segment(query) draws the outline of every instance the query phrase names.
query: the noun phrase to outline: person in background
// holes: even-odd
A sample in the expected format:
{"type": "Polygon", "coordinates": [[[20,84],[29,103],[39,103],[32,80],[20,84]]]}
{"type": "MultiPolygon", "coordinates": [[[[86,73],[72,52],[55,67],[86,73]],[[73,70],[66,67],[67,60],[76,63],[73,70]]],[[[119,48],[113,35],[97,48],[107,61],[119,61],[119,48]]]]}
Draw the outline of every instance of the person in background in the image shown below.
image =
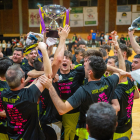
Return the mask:
{"type": "Polygon", "coordinates": [[[22,48],[23,46],[21,42],[19,41],[17,44],[18,49],[19,48],[22,48]]]}
{"type": "MultiPolygon", "coordinates": [[[[109,51],[110,53],[111,47],[108,45],[105,44],[100,47],[101,48],[102,48],[106,50],[108,57],[109,55],[109,51]]],[[[107,63],[108,59],[108,58],[104,61],[107,63]]]]}
{"type": "Polygon", "coordinates": [[[69,39],[68,48],[68,50],[72,52],[72,47],[73,43],[71,39],[69,39]]]}
{"type": "Polygon", "coordinates": [[[108,38],[108,43],[109,47],[112,41],[112,38],[111,33],[108,38]]]}
{"type": "Polygon", "coordinates": [[[120,43],[125,44],[126,44],[126,42],[123,34],[122,34],[120,39],[120,43]]]}
{"type": "Polygon", "coordinates": [[[101,48],[99,50],[100,53],[101,51],[104,61],[108,58],[108,55],[105,49],[101,48]]]}
{"type": "Polygon", "coordinates": [[[6,54],[6,47],[7,45],[4,39],[2,42],[2,52],[5,56],[6,54]]]}
{"type": "Polygon", "coordinates": [[[49,59],[51,63],[51,65],[54,59],[54,54],[53,54],[49,56],[49,59]]]}
{"type": "Polygon", "coordinates": [[[83,59],[85,50],[81,48],[79,48],[75,50],[75,54],[76,60],[74,63],[75,65],[79,65],[81,60],[83,59]]]}
{"type": "Polygon", "coordinates": [[[24,35],[22,33],[20,36],[20,41],[23,45],[24,38],[24,35]]]}
{"type": "Polygon", "coordinates": [[[120,44],[119,46],[121,50],[123,57],[126,63],[127,62],[130,66],[130,71],[132,71],[132,66],[131,68],[132,62],[128,61],[128,58],[131,57],[132,53],[132,49],[131,51],[125,44],[120,44]]]}
{"type": "Polygon", "coordinates": [[[96,38],[96,47],[100,46],[101,44],[100,36],[99,33],[97,33],[96,38]]]}
{"type": "Polygon", "coordinates": [[[92,44],[92,37],[90,33],[87,37],[87,40],[89,45],[92,44]]]}
{"type": "Polygon", "coordinates": [[[105,44],[104,34],[100,34],[102,35],[100,37],[101,45],[105,44]]]}
{"type": "Polygon", "coordinates": [[[140,41],[140,36],[138,36],[138,39],[137,37],[136,41],[139,45],[140,41]]]}
{"type": "MultiPolygon", "coordinates": [[[[84,49],[85,51],[86,49],[86,45],[85,41],[82,40],[78,42],[77,45],[77,49],[80,48],[84,49]]],[[[76,60],[75,54],[74,54],[72,59],[72,63],[74,63],[76,60]]]]}
{"type": "Polygon", "coordinates": [[[96,33],[93,29],[93,32],[91,33],[92,35],[92,45],[95,45],[96,33]]]}
{"type": "Polygon", "coordinates": [[[77,39],[78,41],[78,42],[82,40],[81,36],[79,34],[77,39]]]}
{"type": "Polygon", "coordinates": [[[74,44],[77,39],[77,37],[75,33],[72,38],[72,41],[74,44]]]}
{"type": "Polygon", "coordinates": [[[109,45],[108,44],[108,40],[109,36],[107,32],[104,37],[105,39],[105,44],[109,45]]]}
{"type": "Polygon", "coordinates": [[[6,52],[7,56],[10,56],[11,54],[11,44],[9,40],[6,47],[6,52]]]}
{"type": "Polygon", "coordinates": [[[130,44],[130,39],[128,35],[126,35],[125,42],[126,42],[126,46],[129,47],[130,47],[131,43],[130,44]]]}
{"type": "Polygon", "coordinates": [[[2,44],[0,40],[0,50],[2,48],[2,44]]]}

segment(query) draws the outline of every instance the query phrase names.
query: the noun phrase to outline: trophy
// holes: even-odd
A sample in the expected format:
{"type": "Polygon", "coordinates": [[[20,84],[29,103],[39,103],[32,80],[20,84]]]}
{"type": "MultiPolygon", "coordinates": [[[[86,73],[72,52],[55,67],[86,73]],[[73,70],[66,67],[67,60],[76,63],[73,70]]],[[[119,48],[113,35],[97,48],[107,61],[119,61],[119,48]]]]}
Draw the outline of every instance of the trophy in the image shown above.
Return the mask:
{"type": "Polygon", "coordinates": [[[131,27],[128,28],[129,31],[136,30],[140,30],[140,17],[137,18],[132,22],[131,27]]]}
{"type": "Polygon", "coordinates": [[[45,24],[43,18],[44,16],[49,18],[52,19],[51,23],[49,25],[49,32],[45,35],[48,37],[52,37],[59,38],[57,28],[58,30],[59,26],[57,22],[55,21],[60,18],[63,19],[64,17],[65,24],[69,24],[69,9],[67,9],[64,7],[60,5],[52,4],[50,5],[45,5],[42,7],[39,6],[39,13],[41,20],[40,19],[42,31],[41,32],[45,30],[45,24]],[[43,17],[42,15],[43,13],[43,17]]]}

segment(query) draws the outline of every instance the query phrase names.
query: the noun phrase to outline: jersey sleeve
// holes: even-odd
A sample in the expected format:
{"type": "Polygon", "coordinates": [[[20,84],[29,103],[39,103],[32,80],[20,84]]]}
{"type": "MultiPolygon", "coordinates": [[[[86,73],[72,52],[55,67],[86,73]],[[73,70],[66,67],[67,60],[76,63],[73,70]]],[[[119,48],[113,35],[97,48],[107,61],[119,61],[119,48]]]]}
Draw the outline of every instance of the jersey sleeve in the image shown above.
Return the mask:
{"type": "Polygon", "coordinates": [[[35,84],[34,84],[29,87],[30,88],[25,89],[24,97],[30,102],[32,102],[37,103],[38,99],[41,94],[40,90],[39,90],[35,84]]]}
{"type": "Polygon", "coordinates": [[[119,82],[119,78],[118,75],[114,74],[108,77],[107,78],[109,82],[110,86],[112,86],[112,90],[114,91],[117,86],[119,82]]]}
{"type": "Polygon", "coordinates": [[[82,102],[86,99],[86,95],[82,87],[79,87],[75,93],[70,97],[66,100],[70,103],[73,108],[76,108],[80,106],[82,102]]]}

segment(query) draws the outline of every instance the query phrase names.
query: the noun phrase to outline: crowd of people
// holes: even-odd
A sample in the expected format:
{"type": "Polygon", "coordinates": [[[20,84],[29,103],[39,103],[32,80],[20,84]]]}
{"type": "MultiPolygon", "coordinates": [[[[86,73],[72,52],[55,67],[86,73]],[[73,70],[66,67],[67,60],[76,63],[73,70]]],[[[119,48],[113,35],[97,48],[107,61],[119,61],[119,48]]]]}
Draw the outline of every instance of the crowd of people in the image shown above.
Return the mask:
{"type": "Polygon", "coordinates": [[[35,44],[34,40],[31,40],[31,44],[25,48],[15,47],[12,56],[9,57],[4,55],[2,51],[0,53],[0,139],[3,140],[69,140],[130,140],[132,133],[132,109],[134,100],[139,98],[140,85],[131,77],[130,71],[132,71],[140,69],[140,47],[134,37],[134,31],[128,32],[132,48],[133,48],[136,53],[133,59],[133,63],[127,60],[132,54],[132,50],[124,44],[119,44],[117,41],[117,31],[110,32],[111,39],[110,43],[114,46],[114,56],[108,56],[111,48],[107,43],[100,46],[99,50],[87,49],[86,44],[82,39],[77,40],[76,34],[74,35],[72,43],[74,42],[75,50],[74,49],[75,54],[72,56],[71,49],[66,47],[65,42],[71,29],[67,24],[65,27],[58,30],[59,37],[60,37],[58,46],[54,54],[52,54],[52,46],[47,47],[46,41],[46,37],[43,38],[43,42],[40,42],[33,48],[35,44]],[[22,53],[26,50],[29,50],[24,54],[22,53]]]}

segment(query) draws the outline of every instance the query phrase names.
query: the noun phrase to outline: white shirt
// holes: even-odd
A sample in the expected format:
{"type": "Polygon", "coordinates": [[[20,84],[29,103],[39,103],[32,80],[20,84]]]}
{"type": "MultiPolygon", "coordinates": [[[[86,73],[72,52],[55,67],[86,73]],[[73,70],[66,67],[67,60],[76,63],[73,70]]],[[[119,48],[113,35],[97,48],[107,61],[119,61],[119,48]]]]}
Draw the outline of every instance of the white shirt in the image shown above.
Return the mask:
{"type": "Polygon", "coordinates": [[[6,48],[6,44],[4,44],[6,43],[2,44],[2,48],[6,48]]]}
{"type": "Polygon", "coordinates": [[[11,44],[9,43],[7,43],[7,48],[10,48],[11,44]]]}
{"type": "Polygon", "coordinates": [[[106,35],[104,36],[105,40],[105,43],[109,42],[108,41],[108,35],[106,35]]]}

